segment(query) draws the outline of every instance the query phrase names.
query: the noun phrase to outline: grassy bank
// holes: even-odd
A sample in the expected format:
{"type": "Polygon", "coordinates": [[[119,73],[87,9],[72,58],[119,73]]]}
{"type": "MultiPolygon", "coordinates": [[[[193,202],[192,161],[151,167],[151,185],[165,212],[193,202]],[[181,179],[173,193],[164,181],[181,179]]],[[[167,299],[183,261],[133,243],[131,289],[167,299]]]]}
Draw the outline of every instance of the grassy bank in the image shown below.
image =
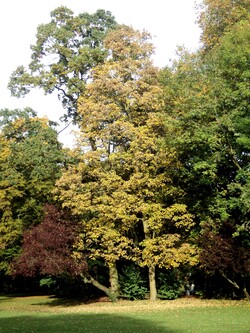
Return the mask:
{"type": "Polygon", "coordinates": [[[153,304],[147,301],[134,301],[136,302],[122,301],[114,304],[104,299],[102,301],[85,304],[78,301],[71,301],[42,296],[26,297],[12,297],[2,296],[0,299],[0,333],[10,333],[14,332],[23,333],[56,333],[78,333],[82,332],[97,333],[175,333],[237,333],[250,333],[250,307],[249,303],[242,301],[230,301],[202,300],[190,298],[182,299],[171,301],[158,301],[153,304]]]}

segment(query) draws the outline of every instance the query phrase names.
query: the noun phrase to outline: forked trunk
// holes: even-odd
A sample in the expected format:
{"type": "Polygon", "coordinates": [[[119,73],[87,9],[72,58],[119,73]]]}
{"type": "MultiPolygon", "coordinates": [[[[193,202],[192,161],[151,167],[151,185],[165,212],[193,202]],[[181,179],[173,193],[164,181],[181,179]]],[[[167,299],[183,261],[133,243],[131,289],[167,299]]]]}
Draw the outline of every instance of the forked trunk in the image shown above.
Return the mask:
{"type": "Polygon", "coordinates": [[[95,279],[90,275],[82,275],[83,280],[85,283],[89,283],[96,287],[97,289],[101,290],[114,302],[116,302],[118,298],[120,292],[120,288],[117,268],[115,263],[113,263],[109,265],[109,277],[110,287],[107,287],[103,285],[95,279]]]}
{"type": "Polygon", "coordinates": [[[82,275],[82,276],[84,283],[89,283],[96,287],[98,289],[103,291],[106,295],[110,297],[110,289],[107,287],[103,285],[93,278],[92,276],[88,275],[89,276],[82,275]]]}

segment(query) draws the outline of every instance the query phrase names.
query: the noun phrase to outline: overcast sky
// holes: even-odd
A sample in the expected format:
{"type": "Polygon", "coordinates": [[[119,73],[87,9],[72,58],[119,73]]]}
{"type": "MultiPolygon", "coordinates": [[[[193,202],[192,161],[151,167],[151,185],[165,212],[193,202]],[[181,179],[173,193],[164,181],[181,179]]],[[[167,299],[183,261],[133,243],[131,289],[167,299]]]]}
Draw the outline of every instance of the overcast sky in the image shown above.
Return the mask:
{"type": "MultiPolygon", "coordinates": [[[[35,43],[36,28],[40,24],[50,22],[50,12],[59,6],[63,5],[73,10],[75,14],[86,12],[92,13],[99,9],[110,10],[115,17],[118,23],[123,23],[128,25],[132,25],[135,29],[146,30],[152,34],[155,48],[154,64],[162,68],[169,63],[169,59],[174,57],[177,45],[184,45],[193,50],[198,47],[200,31],[198,27],[195,23],[196,18],[195,3],[200,3],[202,0],[107,0],[8,0],[4,1],[0,1],[0,34],[1,40],[0,63],[0,108],[22,108],[28,106],[32,107],[40,116],[47,115],[50,119],[58,121],[59,117],[64,113],[56,96],[44,96],[42,92],[34,92],[21,99],[17,99],[10,96],[7,86],[11,73],[20,65],[28,65],[30,58],[30,45],[35,43]]],[[[71,137],[66,132],[61,139],[66,145],[70,145],[71,137]]]]}

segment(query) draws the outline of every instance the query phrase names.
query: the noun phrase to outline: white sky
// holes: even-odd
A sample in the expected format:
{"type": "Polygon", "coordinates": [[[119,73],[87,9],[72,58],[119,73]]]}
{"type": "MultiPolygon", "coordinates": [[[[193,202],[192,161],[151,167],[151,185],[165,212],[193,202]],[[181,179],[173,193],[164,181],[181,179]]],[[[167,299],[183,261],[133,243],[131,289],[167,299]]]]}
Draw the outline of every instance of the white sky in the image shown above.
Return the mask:
{"type": "MultiPolygon", "coordinates": [[[[22,108],[28,106],[37,111],[39,116],[47,115],[49,119],[58,121],[59,117],[64,113],[56,95],[44,96],[42,91],[33,92],[29,94],[24,98],[18,99],[10,96],[7,86],[11,73],[20,65],[27,65],[30,60],[30,45],[35,43],[36,28],[40,24],[50,22],[50,12],[61,5],[67,6],[77,14],[83,12],[93,13],[98,9],[103,9],[111,11],[118,23],[122,23],[130,25],[139,30],[146,29],[153,37],[153,43],[155,46],[155,52],[154,61],[156,66],[163,67],[168,64],[170,58],[174,57],[177,45],[184,45],[191,49],[195,49],[198,45],[200,32],[198,27],[195,23],[196,18],[195,3],[200,3],[202,0],[108,0],[2,0],[0,3],[0,38],[1,42],[0,61],[0,109],[5,108],[22,108]]],[[[65,145],[71,145],[72,138],[67,130],[60,138],[65,145]]]]}

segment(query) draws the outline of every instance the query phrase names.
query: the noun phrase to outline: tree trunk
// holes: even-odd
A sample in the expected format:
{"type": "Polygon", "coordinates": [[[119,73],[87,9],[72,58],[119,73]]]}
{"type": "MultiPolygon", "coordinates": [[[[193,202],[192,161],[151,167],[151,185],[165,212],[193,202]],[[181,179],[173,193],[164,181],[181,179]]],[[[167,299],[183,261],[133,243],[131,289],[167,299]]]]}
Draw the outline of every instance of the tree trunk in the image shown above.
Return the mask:
{"type": "Polygon", "coordinates": [[[149,284],[150,294],[150,298],[149,296],[150,301],[156,301],[157,297],[156,281],[155,278],[155,265],[151,265],[149,268],[149,284]]]}
{"type": "Polygon", "coordinates": [[[116,302],[120,293],[120,288],[118,274],[117,268],[115,263],[113,263],[109,265],[109,276],[110,286],[109,288],[105,286],[100,283],[90,275],[82,275],[83,280],[85,283],[89,283],[91,284],[100,290],[101,290],[112,300],[110,301],[116,302]]]}
{"type": "Polygon", "coordinates": [[[250,301],[250,296],[246,288],[246,286],[243,290],[244,293],[247,300],[250,301]]]}
{"type": "Polygon", "coordinates": [[[85,275],[81,275],[81,276],[83,279],[84,283],[89,283],[91,284],[100,290],[102,290],[106,295],[110,297],[110,289],[107,287],[103,285],[96,280],[91,276],[90,275],[86,276],[85,275]]]}
{"type": "Polygon", "coordinates": [[[112,263],[110,264],[109,265],[109,272],[110,290],[110,297],[112,301],[117,301],[118,297],[120,293],[120,289],[118,273],[116,265],[116,263],[112,263]]]}
{"type": "MultiPolygon", "coordinates": [[[[240,290],[240,286],[234,281],[233,281],[226,276],[223,272],[221,272],[222,276],[231,284],[237,289],[240,290]]],[[[245,296],[248,301],[250,301],[250,296],[245,286],[243,289],[243,291],[245,296]]]]}
{"type": "MultiPolygon", "coordinates": [[[[149,285],[150,296],[150,298],[149,296],[150,301],[156,301],[157,297],[157,292],[155,274],[155,265],[152,265],[152,264],[148,266],[149,285]]],[[[143,222],[143,226],[145,239],[150,239],[151,237],[148,226],[148,222],[144,220],[143,222]]]]}
{"type": "Polygon", "coordinates": [[[221,274],[230,284],[232,284],[236,289],[240,290],[240,288],[238,284],[234,281],[233,281],[226,276],[222,271],[221,274]]]}

